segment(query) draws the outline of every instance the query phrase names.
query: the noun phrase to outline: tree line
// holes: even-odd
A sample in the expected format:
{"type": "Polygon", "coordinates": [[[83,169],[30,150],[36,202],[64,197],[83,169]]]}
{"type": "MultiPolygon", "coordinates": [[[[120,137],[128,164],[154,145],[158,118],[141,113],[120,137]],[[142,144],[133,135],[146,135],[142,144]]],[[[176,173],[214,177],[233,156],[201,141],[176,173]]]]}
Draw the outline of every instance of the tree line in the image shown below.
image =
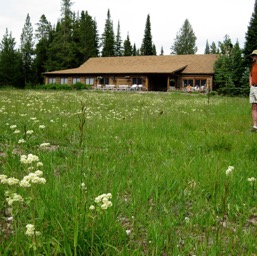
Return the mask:
{"type": "MultiPolygon", "coordinates": [[[[43,84],[43,78],[42,73],[48,71],[72,68],[78,67],[91,57],[127,56],[150,55],[157,55],[156,48],[152,38],[150,15],[147,16],[144,33],[141,46],[137,48],[135,43],[132,43],[128,34],[124,41],[121,37],[121,30],[119,21],[115,32],[111,17],[110,10],[108,10],[103,33],[99,35],[97,23],[87,11],[83,11],[79,14],[76,14],[71,10],[72,4],[71,0],[61,0],[61,15],[56,25],[51,25],[44,14],[40,18],[34,31],[31,23],[29,14],[27,14],[20,39],[20,45],[18,49],[15,47],[16,43],[7,27],[5,34],[0,43],[0,86],[10,85],[17,87],[23,87],[27,85],[43,84]]],[[[234,45],[228,35],[225,35],[223,42],[209,44],[207,39],[204,54],[219,54],[220,56],[215,65],[215,85],[216,89],[224,92],[229,89],[238,89],[245,88],[248,84],[249,71],[251,63],[249,55],[257,46],[257,0],[256,0],[253,11],[246,34],[244,49],[240,48],[238,40],[234,45]]],[[[196,42],[197,38],[188,19],[186,19],[176,36],[172,45],[170,54],[196,54],[197,50],[196,42]]],[[[159,55],[164,55],[162,47],[159,55]]]]}

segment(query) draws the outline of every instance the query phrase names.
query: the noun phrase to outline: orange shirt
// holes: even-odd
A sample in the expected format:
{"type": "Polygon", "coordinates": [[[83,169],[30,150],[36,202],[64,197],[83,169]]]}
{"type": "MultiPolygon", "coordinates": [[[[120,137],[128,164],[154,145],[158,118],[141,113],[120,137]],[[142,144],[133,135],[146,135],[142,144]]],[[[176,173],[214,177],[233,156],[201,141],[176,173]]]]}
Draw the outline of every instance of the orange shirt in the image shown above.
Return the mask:
{"type": "Polygon", "coordinates": [[[253,84],[257,85],[257,64],[255,61],[252,65],[251,74],[251,84],[253,84]]]}

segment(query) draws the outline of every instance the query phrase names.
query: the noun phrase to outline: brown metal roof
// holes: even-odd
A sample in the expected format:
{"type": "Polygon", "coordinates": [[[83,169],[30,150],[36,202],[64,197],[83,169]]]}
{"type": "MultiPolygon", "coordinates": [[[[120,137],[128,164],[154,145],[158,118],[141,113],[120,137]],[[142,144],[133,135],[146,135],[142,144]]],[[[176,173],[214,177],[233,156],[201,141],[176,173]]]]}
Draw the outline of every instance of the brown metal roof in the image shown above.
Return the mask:
{"type": "Polygon", "coordinates": [[[70,69],[48,72],[44,73],[45,75],[49,74],[120,74],[125,74],[136,73],[140,74],[153,73],[157,74],[164,73],[173,73],[179,71],[183,74],[214,74],[214,64],[218,57],[218,55],[214,54],[203,54],[201,55],[175,55],[153,56],[138,56],[116,57],[101,57],[91,58],[79,67],[78,68],[70,69]]]}

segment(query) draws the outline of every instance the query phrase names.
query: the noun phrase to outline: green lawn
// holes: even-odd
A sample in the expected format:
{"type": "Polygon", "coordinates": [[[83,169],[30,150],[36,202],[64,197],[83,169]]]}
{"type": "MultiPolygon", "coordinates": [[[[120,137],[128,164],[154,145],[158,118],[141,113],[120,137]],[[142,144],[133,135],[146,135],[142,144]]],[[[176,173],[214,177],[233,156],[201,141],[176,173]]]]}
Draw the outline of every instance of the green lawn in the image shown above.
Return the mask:
{"type": "Polygon", "coordinates": [[[0,213],[0,255],[129,255],[209,255],[255,255],[257,248],[257,216],[255,179],[247,180],[252,177],[257,178],[257,133],[251,133],[251,107],[247,98],[234,98],[204,95],[179,93],[86,92],[11,90],[0,90],[0,194],[1,198],[0,213]]]}

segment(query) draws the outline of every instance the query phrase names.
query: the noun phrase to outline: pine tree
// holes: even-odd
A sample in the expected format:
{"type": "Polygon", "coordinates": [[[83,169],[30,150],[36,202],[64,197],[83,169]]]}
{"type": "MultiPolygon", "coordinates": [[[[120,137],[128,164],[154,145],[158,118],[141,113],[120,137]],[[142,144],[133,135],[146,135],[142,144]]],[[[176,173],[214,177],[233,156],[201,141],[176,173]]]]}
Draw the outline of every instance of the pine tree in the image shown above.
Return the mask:
{"type": "Polygon", "coordinates": [[[176,54],[180,55],[185,54],[195,54],[197,51],[196,43],[196,39],[197,39],[195,35],[191,25],[188,20],[189,19],[186,19],[182,27],[178,33],[177,32],[176,38],[172,47],[171,46],[172,54],[176,54]]]}
{"type": "Polygon", "coordinates": [[[257,49],[257,0],[256,0],[254,5],[254,9],[251,17],[247,32],[246,31],[245,39],[245,43],[243,52],[245,56],[246,59],[245,60],[246,65],[249,67],[251,66],[251,58],[248,56],[250,55],[252,51],[257,49]]]}
{"type": "Polygon", "coordinates": [[[0,44],[0,86],[5,85],[9,85],[17,87],[23,87],[24,83],[22,71],[21,53],[16,50],[15,49],[15,40],[12,36],[12,34],[8,32],[8,29],[6,29],[6,32],[0,44]]]}
{"type": "Polygon", "coordinates": [[[232,77],[235,87],[249,87],[249,75],[248,78],[248,83],[244,84],[242,84],[242,77],[245,70],[244,60],[242,56],[243,56],[243,52],[239,45],[238,39],[231,51],[231,69],[232,77]]]}
{"type": "Polygon", "coordinates": [[[33,64],[33,59],[34,51],[33,46],[34,48],[33,33],[33,28],[31,23],[29,14],[27,14],[26,20],[22,31],[21,38],[21,47],[20,47],[22,58],[23,72],[25,84],[30,83],[32,82],[33,72],[32,68],[33,64]]]}
{"type": "Polygon", "coordinates": [[[206,44],[204,54],[210,54],[210,49],[209,44],[207,39],[206,44]]]}
{"type": "Polygon", "coordinates": [[[50,34],[52,27],[51,28],[51,23],[49,22],[48,21],[45,15],[43,13],[43,16],[42,14],[38,23],[36,23],[37,27],[37,29],[35,31],[35,36],[38,41],[39,41],[44,38],[45,39],[49,39],[50,34]]]}
{"type": "Polygon", "coordinates": [[[106,23],[105,21],[105,25],[104,32],[102,35],[102,56],[105,57],[115,56],[115,37],[113,29],[113,21],[112,23],[110,12],[108,8],[106,23]]]}
{"type": "Polygon", "coordinates": [[[215,43],[216,42],[212,42],[211,46],[210,47],[210,53],[213,54],[218,54],[219,52],[219,51],[215,43]]]}
{"type": "Polygon", "coordinates": [[[156,48],[154,53],[152,38],[151,29],[150,15],[148,13],[147,18],[145,28],[143,41],[141,47],[140,52],[141,50],[141,55],[156,55],[156,48]]]}
{"type": "Polygon", "coordinates": [[[76,66],[76,59],[75,50],[76,52],[75,44],[73,40],[73,33],[75,16],[70,9],[72,4],[70,0],[62,0],[61,7],[61,20],[57,22],[56,29],[52,34],[52,39],[51,37],[48,53],[48,59],[46,64],[47,70],[51,70],[62,69],[72,68],[76,66]]]}
{"type": "Polygon", "coordinates": [[[162,45],[160,55],[164,55],[164,52],[163,47],[162,45]]]}
{"type": "Polygon", "coordinates": [[[219,42],[219,51],[221,52],[220,56],[216,62],[214,67],[215,71],[215,80],[214,78],[216,89],[219,89],[222,93],[226,92],[228,94],[239,94],[242,92],[236,88],[245,87],[245,84],[242,84],[242,77],[245,71],[242,55],[242,50],[240,49],[238,40],[234,46],[232,43],[230,37],[226,35],[223,42],[219,42]]]}
{"type": "Polygon", "coordinates": [[[51,24],[47,19],[45,15],[43,14],[40,18],[39,22],[37,24],[36,22],[37,28],[35,34],[36,37],[38,41],[36,45],[35,53],[36,55],[34,62],[35,75],[34,82],[42,84],[43,82],[43,78],[42,74],[46,69],[47,56],[47,52],[49,47],[49,43],[51,31],[52,29],[51,24]]]}
{"type": "Polygon", "coordinates": [[[128,34],[126,39],[124,41],[124,47],[123,45],[124,49],[124,56],[132,56],[133,54],[133,49],[130,41],[129,34],[128,34]]]}
{"type": "Polygon", "coordinates": [[[120,28],[120,24],[118,21],[117,32],[115,40],[115,56],[121,56],[123,55],[123,51],[122,42],[120,28]]]}
{"type": "Polygon", "coordinates": [[[77,22],[76,29],[74,26],[73,36],[73,40],[75,44],[76,50],[77,48],[76,54],[76,58],[79,66],[91,57],[97,57],[99,53],[98,44],[99,43],[96,23],[88,13],[86,10],[86,12],[82,11],[80,17],[80,18],[77,22]]]}
{"type": "Polygon", "coordinates": [[[136,44],[134,42],[132,53],[133,56],[137,56],[140,55],[139,49],[136,48],[136,44]]]}

